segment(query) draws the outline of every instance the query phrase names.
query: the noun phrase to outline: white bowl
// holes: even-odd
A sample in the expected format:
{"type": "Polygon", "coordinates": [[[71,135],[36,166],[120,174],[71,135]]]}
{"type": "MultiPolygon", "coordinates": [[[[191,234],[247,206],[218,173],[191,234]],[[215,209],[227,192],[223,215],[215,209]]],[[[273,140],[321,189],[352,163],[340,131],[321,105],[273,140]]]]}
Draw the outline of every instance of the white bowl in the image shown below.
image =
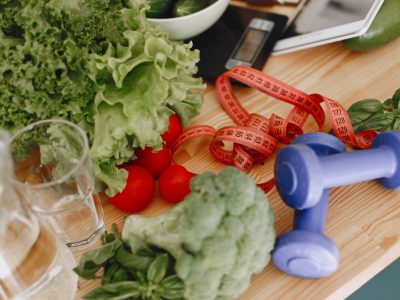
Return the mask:
{"type": "Polygon", "coordinates": [[[152,25],[156,26],[160,26],[164,31],[168,32],[171,40],[182,40],[191,38],[203,32],[213,25],[222,15],[226,9],[230,1],[231,0],[219,0],[211,5],[197,12],[190,15],[180,17],[170,18],[148,18],[148,20],[152,25]]]}

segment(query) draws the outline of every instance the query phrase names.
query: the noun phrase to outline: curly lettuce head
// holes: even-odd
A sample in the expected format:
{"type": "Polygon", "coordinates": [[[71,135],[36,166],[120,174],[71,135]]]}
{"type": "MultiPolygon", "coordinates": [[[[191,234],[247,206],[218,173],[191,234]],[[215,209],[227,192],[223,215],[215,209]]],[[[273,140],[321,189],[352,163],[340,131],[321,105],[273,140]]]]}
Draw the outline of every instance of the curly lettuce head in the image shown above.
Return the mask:
{"type": "Polygon", "coordinates": [[[64,29],[50,25],[41,13],[45,6],[41,1],[10,1],[10,4],[0,8],[0,125],[12,131],[37,120],[57,117],[71,120],[78,122],[83,119],[90,109],[90,103],[87,99],[93,99],[97,89],[94,83],[87,75],[87,64],[89,60],[89,54],[87,49],[77,47],[74,41],[66,37],[64,29]]]}
{"type": "Polygon", "coordinates": [[[123,189],[127,175],[125,170],[117,168],[118,164],[131,160],[134,154],[132,148],[149,146],[158,149],[162,146],[161,134],[167,129],[169,116],[174,113],[179,114],[185,127],[199,111],[203,97],[193,91],[204,88],[201,79],[194,77],[199,56],[198,51],[191,50],[192,45],[169,41],[167,34],[160,29],[151,27],[144,16],[148,1],[130,0],[124,5],[123,1],[113,0],[50,0],[23,1],[3,1],[0,5],[0,126],[13,131],[37,120],[56,118],[68,119],[80,125],[87,133],[91,147],[91,156],[94,161],[95,177],[108,186],[107,194],[112,195],[123,189]]]}

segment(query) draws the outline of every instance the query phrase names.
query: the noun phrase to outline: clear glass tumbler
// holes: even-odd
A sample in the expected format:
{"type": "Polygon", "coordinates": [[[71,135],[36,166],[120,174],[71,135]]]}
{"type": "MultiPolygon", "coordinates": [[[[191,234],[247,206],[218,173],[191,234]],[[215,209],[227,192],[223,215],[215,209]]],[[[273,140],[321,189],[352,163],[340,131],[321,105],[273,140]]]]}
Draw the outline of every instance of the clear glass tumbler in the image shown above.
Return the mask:
{"type": "Polygon", "coordinates": [[[27,204],[14,188],[12,180],[13,169],[8,150],[8,135],[0,127],[0,300],[6,300],[10,299],[17,300],[24,299],[37,300],[42,299],[72,300],[76,292],[77,286],[77,277],[72,270],[75,264],[71,251],[62,243],[58,241],[45,224],[41,223],[29,208],[27,204]]]}
{"type": "Polygon", "coordinates": [[[15,185],[29,203],[33,211],[49,223],[59,237],[72,249],[83,248],[94,243],[104,230],[103,212],[100,199],[96,193],[94,181],[87,137],[81,128],[71,122],[60,120],[46,120],[37,122],[27,126],[13,135],[11,143],[11,149],[15,167],[15,185]]]}

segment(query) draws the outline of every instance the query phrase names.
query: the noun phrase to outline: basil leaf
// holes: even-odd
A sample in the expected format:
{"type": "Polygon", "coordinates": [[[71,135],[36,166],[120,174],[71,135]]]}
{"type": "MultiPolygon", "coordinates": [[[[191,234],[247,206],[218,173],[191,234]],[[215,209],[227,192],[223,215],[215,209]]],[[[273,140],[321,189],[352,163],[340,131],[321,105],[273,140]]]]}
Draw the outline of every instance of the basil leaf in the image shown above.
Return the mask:
{"type": "Polygon", "coordinates": [[[112,275],[111,283],[114,283],[121,282],[129,280],[129,274],[127,270],[121,267],[114,273],[113,277],[112,275]]]}
{"type": "Polygon", "coordinates": [[[79,265],[72,270],[82,278],[87,279],[94,279],[101,278],[95,274],[100,270],[102,266],[100,265],[96,265],[90,262],[85,263],[85,266],[81,267],[79,265]]]}
{"type": "Polygon", "coordinates": [[[176,289],[169,289],[162,287],[158,289],[158,291],[163,299],[173,300],[177,300],[184,299],[184,288],[176,289]]]}
{"type": "Polygon", "coordinates": [[[388,113],[380,114],[372,117],[365,121],[360,124],[357,128],[357,132],[359,132],[370,129],[382,132],[382,131],[391,130],[396,119],[397,113],[398,112],[390,112],[388,113]]]}
{"type": "Polygon", "coordinates": [[[357,102],[350,106],[348,110],[349,116],[354,127],[355,126],[356,126],[362,122],[370,118],[375,115],[384,113],[383,112],[383,106],[381,102],[379,100],[375,99],[365,99],[357,102]]]}
{"type": "Polygon", "coordinates": [[[396,90],[396,91],[392,97],[392,106],[394,109],[398,109],[399,108],[400,96],[400,89],[396,90]]]}
{"type": "Polygon", "coordinates": [[[121,266],[117,264],[113,264],[109,266],[111,267],[105,268],[105,270],[104,275],[102,279],[102,284],[104,285],[110,283],[114,275],[120,267],[121,266]]]}
{"type": "Polygon", "coordinates": [[[161,285],[167,289],[179,289],[184,288],[184,284],[182,280],[176,275],[171,275],[162,280],[161,285]]]}
{"type": "Polygon", "coordinates": [[[392,98],[390,98],[386,99],[383,103],[383,107],[385,111],[392,111],[393,109],[393,103],[392,98]]]}
{"type": "Polygon", "coordinates": [[[400,117],[398,116],[397,116],[394,122],[393,127],[392,129],[395,130],[400,130],[400,117]]]}
{"type": "Polygon", "coordinates": [[[135,298],[140,296],[140,285],[138,282],[130,281],[124,281],[126,282],[121,282],[104,285],[95,289],[84,295],[83,299],[101,299],[118,300],[131,298],[135,298]]]}
{"type": "Polygon", "coordinates": [[[156,284],[161,282],[165,276],[167,272],[170,262],[169,257],[167,253],[163,253],[156,256],[155,260],[153,261],[149,267],[147,274],[148,281],[156,284]]]}
{"type": "Polygon", "coordinates": [[[106,230],[101,236],[101,241],[103,245],[106,244],[110,243],[117,239],[121,239],[118,237],[120,237],[117,225],[114,222],[112,225],[112,233],[108,233],[106,230]]]}
{"type": "Polygon", "coordinates": [[[170,300],[173,300],[184,299],[184,286],[185,288],[183,281],[176,275],[173,275],[166,277],[160,284],[159,292],[162,298],[170,300]]]}
{"type": "Polygon", "coordinates": [[[78,266],[74,268],[74,271],[81,277],[85,279],[92,279],[97,278],[96,273],[108,260],[114,256],[117,251],[121,246],[121,242],[118,238],[112,242],[104,245],[96,249],[91,250],[83,254],[81,258],[78,266]]]}
{"type": "Polygon", "coordinates": [[[157,300],[162,300],[162,299],[159,294],[152,292],[154,293],[150,295],[149,298],[147,297],[144,299],[157,300]]]}
{"type": "Polygon", "coordinates": [[[154,259],[153,257],[141,256],[130,253],[126,250],[121,247],[117,252],[116,255],[116,259],[120,264],[129,269],[137,270],[145,272],[147,271],[150,265],[154,259]]]}
{"type": "Polygon", "coordinates": [[[136,271],[135,273],[134,271],[135,277],[136,277],[138,282],[142,285],[147,285],[148,282],[146,276],[144,272],[140,271],[136,271]]]}

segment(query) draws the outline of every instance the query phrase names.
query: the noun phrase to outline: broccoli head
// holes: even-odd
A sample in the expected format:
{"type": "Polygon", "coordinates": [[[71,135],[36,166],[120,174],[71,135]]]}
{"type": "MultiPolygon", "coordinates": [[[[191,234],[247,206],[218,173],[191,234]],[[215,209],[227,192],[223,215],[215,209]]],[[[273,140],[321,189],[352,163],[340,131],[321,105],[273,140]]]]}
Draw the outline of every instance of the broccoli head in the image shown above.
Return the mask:
{"type": "Polygon", "coordinates": [[[235,299],[248,288],[252,274],[262,271],[270,259],[270,253],[273,247],[275,238],[273,211],[261,189],[258,188],[248,175],[233,167],[227,167],[217,175],[210,172],[206,172],[193,178],[190,184],[192,192],[179,204],[167,212],[156,217],[149,218],[137,215],[130,216],[126,219],[122,234],[124,240],[135,238],[145,243],[168,251],[176,259],[175,270],[178,276],[183,280],[185,287],[184,298],[192,300],[235,299]]]}

